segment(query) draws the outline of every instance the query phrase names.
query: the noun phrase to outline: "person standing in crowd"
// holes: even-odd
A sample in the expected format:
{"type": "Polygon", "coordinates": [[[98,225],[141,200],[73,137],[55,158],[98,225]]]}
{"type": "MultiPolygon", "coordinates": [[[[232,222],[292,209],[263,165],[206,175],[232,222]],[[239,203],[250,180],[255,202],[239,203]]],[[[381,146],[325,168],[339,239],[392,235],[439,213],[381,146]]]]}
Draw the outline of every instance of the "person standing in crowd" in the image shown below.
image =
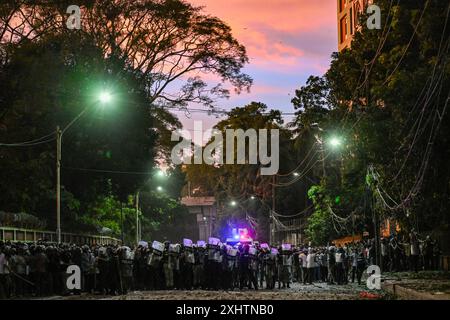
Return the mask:
{"type": "Polygon", "coordinates": [[[349,252],[350,249],[349,248],[346,244],[345,247],[343,249],[344,254],[343,259],[343,284],[348,284],[348,281],[349,271],[351,268],[351,262],[349,252]]]}
{"type": "Polygon", "coordinates": [[[357,272],[358,261],[359,251],[356,246],[355,246],[352,251],[350,258],[351,258],[351,282],[354,283],[357,272]]]}
{"type": "Polygon", "coordinates": [[[206,264],[206,290],[218,290],[218,277],[219,265],[220,253],[220,249],[218,245],[209,243],[207,246],[207,258],[205,262],[206,264]]]}
{"type": "Polygon", "coordinates": [[[345,253],[342,247],[338,247],[338,248],[335,255],[336,267],[336,280],[338,285],[340,285],[344,283],[344,269],[345,253]]]}
{"type": "Polygon", "coordinates": [[[182,287],[186,290],[192,290],[194,284],[193,281],[194,276],[193,274],[193,270],[195,263],[195,257],[192,246],[183,245],[180,256],[180,270],[182,281],[182,287]]]}
{"type": "Polygon", "coordinates": [[[321,282],[322,279],[321,274],[322,254],[320,250],[318,250],[316,251],[315,264],[315,281],[320,282],[321,282]]]}
{"type": "Polygon", "coordinates": [[[293,280],[295,279],[296,282],[300,282],[299,280],[301,276],[299,260],[299,252],[298,248],[294,248],[293,253],[293,259],[292,274],[294,279],[293,280]]]}
{"type": "Polygon", "coordinates": [[[417,235],[414,230],[412,230],[409,235],[410,245],[411,256],[410,257],[411,261],[410,265],[411,271],[418,272],[419,258],[420,253],[419,242],[417,235]]]}
{"type": "Polygon", "coordinates": [[[12,272],[15,276],[14,282],[15,294],[16,297],[21,297],[25,295],[26,282],[26,268],[27,270],[26,261],[24,255],[23,249],[21,246],[17,249],[12,250],[11,265],[12,272]]]}
{"type": "Polygon", "coordinates": [[[7,276],[5,271],[6,271],[7,266],[6,253],[5,255],[6,248],[4,248],[3,244],[0,244],[0,299],[5,299],[10,297],[6,295],[8,290],[7,285],[7,276]]]}
{"type": "Polygon", "coordinates": [[[259,268],[258,263],[258,250],[254,247],[249,247],[249,264],[248,273],[249,289],[253,288],[252,287],[252,285],[255,290],[258,290],[258,277],[257,273],[259,268]]]}
{"type": "Polygon", "coordinates": [[[265,268],[264,264],[265,262],[263,258],[263,249],[258,243],[257,247],[258,255],[258,273],[259,287],[262,288],[263,288],[265,279],[265,268]]]}
{"type": "Polygon", "coordinates": [[[391,273],[392,271],[396,272],[400,271],[400,252],[401,250],[398,243],[397,238],[395,235],[391,235],[390,245],[391,255],[391,263],[392,261],[391,269],[391,273]]]}
{"type": "Polygon", "coordinates": [[[121,287],[120,294],[127,294],[130,289],[131,289],[133,277],[133,255],[130,248],[126,246],[123,246],[118,249],[118,257],[120,265],[120,271],[119,269],[121,280],[121,287]]]}
{"type": "Polygon", "coordinates": [[[326,249],[322,248],[321,255],[321,277],[322,277],[321,281],[323,282],[327,282],[328,280],[328,255],[326,249]]]}
{"type": "Polygon", "coordinates": [[[425,270],[432,270],[433,268],[433,258],[434,246],[435,244],[433,240],[430,235],[427,235],[425,240],[424,243],[424,264],[425,270]]]}
{"type": "Polygon", "coordinates": [[[173,277],[174,287],[179,290],[182,288],[181,270],[180,265],[180,257],[181,245],[179,244],[176,244],[172,245],[172,252],[171,257],[173,261],[172,263],[173,269],[173,277]]]}
{"type": "Polygon", "coordinates": [[[48,281],[47,283],[48,260],[47,256],[44,251],[44,246],[38,244],[35,251],[35,278],[36,292],[37,296],[41,297],[47,294],[47,289],[48,281]]]}
{"type": "Polygon", "coordinates": [[[441,269],[441,251],[439,243],[435,241],[434,243],[433,250],[433,268],[434,270],[438,270],[441,269]]]}
{"type": "Polygon", "coordinates": [[[86,244],[82,248],[83,251],[81,257],[81,261],[82,283],[82,287],[84,291],[90,293],[94,291],[95,263],[95,258],[90,249],[86,244]]]}
{"type": "Polygon", "coordinates": [[[314,249],[310,248],[306,259],[307,261],[307,282],[308,284],[312,284],[313,281],[315,281],[315,277],[316,261],[316,255],[314,249]]]}
{"type": "Polygon", "coordinates": [[[249,281],[248,277],[249,263],[249,248],[248,244],[246,244],[240,248],[239,265],[239,287],[241,291],[245,286],[248,286],[248,281],[249,281]]]}
{"type": "Polygon", "coordinates": [[[412,270],[411,269],[411,247],[406,235],[403,235],[401,244],[402,248],[402,252],[401,267],[402,271],[412,270]]]}
{"type": "MultiPolygon", "coordinates": [[[[74,265],[78,266],[80,269],[81,271],[82,257],[82,249],[79,247],[75,245],[74,244],[71,248],[71,263],[74,265]]],[[[77,289],[74,289],[73,292],[74,294],[79,295],[81,294],[81,291],[77,289]]]]}
{"type": "Polygon", "coordinates": [[[67,268],[72,264],[71,255],[71,253],[68,246],[64,245],[60,245],[62,246],[59,248],[60,252],[59,257],[60,262],[58,278],[60,279],[61,286],[61,294],[66,295],[70,294],[69,293],[66,285],[66,281],[68,277],[68,275],[66,272],[67,268]]]}
{"type": "Polygon", "coordinates": [[[328,249],[328,284],[334,284],[336,281],[336,259],[335,248],[334,246],[330,246],[328,249]]]}
{"type": "Polygon", "coordinates": [[[290,283],[292,275],[292,262],[293,258],[291,245],[290,244],[289,244],[282,245],[281,250],[282,251],[278,254],[281,256],[281,271],[279,281],[282,285],[283,288],[290,288],[290,283]]]}
{"type": "Polygon", "coordinates": [[[164,259],[164,255],[163,251],[158,250],[153,247],[150,251],[147,264],[149,268],[150,280],[150,286],[152,290],[156,290],[163,289],[165,285],[164,280],[164,265],[163,267],[164,259]]]}
{"type": "Polygon", "coordinates": [[[307,256],[306,252],[302,249],[299,255],[299,260],[301,275],[301,283],[306,284],[307,278],[307,256]]]}
{"type": "Polygon", "coordinates": [[[135,282],[134,288],[140,290],[146,289],[148,284],[148,282],[146,276],[146,268],[145,249],[146,249],[143,245],[139,244],[137,248],[134,250],[133,265],[133,278],[135,282]]]}
{"type": "Polygon", "coordinates": [[[96,259],[96,266],[98,270],[98,280],[97,287],[96,289],[99,294],[107,294],[108,292],[108,272],[109,258],[107,248],[102,246],[98,250],[98,255],[96,259]]]}
{"type": "Polygon", "coordinates": [[[364,254],[361,250],[357,250],[357,262],[356,260],[357,266],[356,272],[357,274],[357,279],[358,285],[361,285],[361,281],[362,275],[367,266],[367,263],[364,254]]]}
{"type": "Polygon", "coordinates": [[[383,272],[388,270],[388,265],[389,261],[388,256],[388,248],[387,239],[382,237],[380,246],[381,254],[381,271],[383,272]]]}
{"type": "Polygon", "coordinates": [[[164,246],[165,244],[165,249],[163,254],[163,258],[162,260],[164,273],[165,285],[165,289],[170,290],[172,290],[174,287],[173,270],[174,266],[173,265],[174,261],[172,257],[172,255],[170,251],[170,243],[169,241],[165,241],[164,246]]]}
{"type": "Polygon", "coordinates": [[[222,286],[224,290],[233,290],[234,288],[233,277],[233,269],[234,269],[237,250],[232,248],[232,247],[227,245],[223,247],[223,255],[224,257],[222,263],[223,280],[223,284],[222,286]]]}
{"type": "Polygon", "coordinates": [[[118,256],[117,248],[111,247],[107,247],[108,254],[110,258],[108,262],[108,273],[107,277],[108,281],[108,286],[111,295],[116,295],[123,290],[123,281],[121,271],[119,255],[118,256]]]}
{"type": "Polygon", "coordinates": [[[49,284],[49,291],[56,294],[62,294],[63,290],[62,289],[62,279],[60,274],[61,262],[59,255],[58,248],[51,246],[46,248],[46,252],[49,262],[48,261],[49,278],[48,276],[49,284]]]}
{"type": "Polygon", "coordinates": [[[273,254],[268,247],[267,249],[264,249],[263,257],[264,261],[265,274],[266,284],[266,289],[273,289],[275,288],[276,276],[276,255],[274,250],[273,254]]]}
{"type": "Polygon", "coordinates": [[[198,246],[194,248],[195,263],[194,266],[194,281],[193,279],[195,289],[205,289],[205,280],[204,276],[205,272],[205,250],[203,246],[198,246]]]}

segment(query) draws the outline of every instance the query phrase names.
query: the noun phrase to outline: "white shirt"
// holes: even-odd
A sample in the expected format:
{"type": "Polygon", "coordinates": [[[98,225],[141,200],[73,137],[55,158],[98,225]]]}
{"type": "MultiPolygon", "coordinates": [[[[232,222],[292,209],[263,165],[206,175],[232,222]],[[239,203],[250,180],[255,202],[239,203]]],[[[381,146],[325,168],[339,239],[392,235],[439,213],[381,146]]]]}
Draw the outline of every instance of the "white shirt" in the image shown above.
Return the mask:
{"type": "Polygon", "coordinates": [[[307,268],[314,268],[316,267],[315,258],[315,254],[313,253],[309,253],[311,254],[308,254],[306,261],[307,259],[307,268]]]}
{"type": "Polygon", "coordinates": [[[307,267],[307,256],[303,253],[301,253],[299,257],[302,259],[302,267],[305,268],[307,267]]]}
{"type": "Polygon", "coordinates": [[[336,253],[335,255],[336,263],[338,263],[342,262],[342,254],[340,253],[336,253]]]}

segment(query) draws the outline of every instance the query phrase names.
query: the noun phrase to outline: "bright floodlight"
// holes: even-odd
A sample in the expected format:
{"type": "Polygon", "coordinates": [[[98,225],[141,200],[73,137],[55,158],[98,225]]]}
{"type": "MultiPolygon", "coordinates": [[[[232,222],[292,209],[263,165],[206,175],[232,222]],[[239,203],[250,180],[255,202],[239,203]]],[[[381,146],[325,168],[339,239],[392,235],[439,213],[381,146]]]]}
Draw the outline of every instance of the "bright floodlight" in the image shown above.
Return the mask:
{"type": "Polygon", "coordinates": [[[99,98],[100,102],[104,104],[108,103],[110,102],[112,98],[110,93],[105,91],[104,91],[100,94],[99,98]]]}
{"type": "Polygon", "coordinates": [[[341,142],[339,138],[335,137],[334,137],[330,139],[330,145],[333,147],[339,147],[341,144],[341,142]]]}
{"type": "Polygon", "coordinates": [[[157,191],[161,191],[164,189],[160,186],[158,186],[157,189],[157,191]]]}
{"type": "Polygon", "coordinates": [[[298,172],[294,172],[293,175],[297,177],[298,175],[299,177],[299,173],[298,172]]]}
{"type": "Polygon", "coordinates": [[[236,206],[237,202],[236,204],[236,201],[231,201],[231,205],[234,206],[236,206]]]}
{"type": "Polygon", "coordinates": [[[250,199],[253,200],[256,198],[253,196],[251,196],[250,199]]]}

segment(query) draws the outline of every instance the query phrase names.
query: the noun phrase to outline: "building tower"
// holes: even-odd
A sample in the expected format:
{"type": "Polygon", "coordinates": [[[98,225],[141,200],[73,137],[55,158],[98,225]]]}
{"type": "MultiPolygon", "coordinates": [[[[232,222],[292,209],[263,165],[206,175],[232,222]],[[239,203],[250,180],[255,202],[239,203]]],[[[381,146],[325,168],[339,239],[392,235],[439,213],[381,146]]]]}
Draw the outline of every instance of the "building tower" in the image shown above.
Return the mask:
{"type": "Polygon", "coordinates": [[[369,4],[372,4],[373,0],[337,0],[337,11],[338,33],[338,51],[340,52],[345,49],[350,47],[354,35],[359,29],[359,16],[365,11],[369,4]]]}

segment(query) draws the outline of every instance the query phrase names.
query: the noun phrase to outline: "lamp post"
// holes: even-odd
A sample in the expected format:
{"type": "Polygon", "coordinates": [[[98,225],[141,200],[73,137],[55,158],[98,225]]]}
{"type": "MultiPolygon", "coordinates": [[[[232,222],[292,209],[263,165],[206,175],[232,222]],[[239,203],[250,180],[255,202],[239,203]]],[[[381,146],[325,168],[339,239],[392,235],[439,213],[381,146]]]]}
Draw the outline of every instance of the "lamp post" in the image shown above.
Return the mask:
{"type": "MultiPolygon", "coordinates": [[[[140,213],[139,207],[140,193],[141,189],[145,186],[143,186],[136,192],[135,201],[135,212],[136,218],[135,216],[136,230],[136,235],[135,233],[136,241],[136,245],[138,245],[140,240],[141,240],[142,234],[142,226],[141,222],[139,218],[139,211],[140,213]]],[[[166,177],[166,173],[162,170],[157,170],[155,174],[158,178],[164,178],[166,177]]],[[[159,192],[163,192],[164,188],[161,186],[157,186],[156,189],[159,192]]],[[[150,180],[146,182],[146,183],[150,182],[150,180]]]]}
{"type": "MultiPolygon", "coordinates": [[[[56,131],[57,156],[56,157],[56,210],[57,216],[56,218],[57,226],[56,230],[58,243],[61,243],[61,170],[62,148],[62,139],[65,132],[86,113],[90,106],[88,106],[81,111],[62,131],[58,125],[56,131]]],[[[99,96],[99,103],[105,104],[111,101],[112,97],[109,92],[103,91],[99,96]]]]}
{"type": "MultiPolygon", "coordinates": [[[[342,144],[342,140],[340,138],[333,136],[335,137],[330,138],[329,143],[329,145],[332,147],[330,148],[336,149],[340,148],[342,144]]],[[[343,188],[343,157],[341,153],[340,160],[339,175],[341,188],[343,188]]]]}
{"type": "MultiPolygon", "coordinates": [[[[325,159],[325,142],[323,138],[323,137],[318,136],[320,132],[325,131],[316,123],[314,123],[310,126],[320,131],[319,132],[318,134],[314,135],[317,142],[320,146],[321,157],[322,165],[322,174],[324,179],[326,178],[325,159]]],[[[332,149],[338,149],[342,144],[342,139],[336,136],[332,136],[328,141],[329,146],[330,145],[332,149]]],[[[342,184],[342,174],[343,159],[341,155],[341,166],[340,170],[341,180],[341,186],[342,184]]]]}

